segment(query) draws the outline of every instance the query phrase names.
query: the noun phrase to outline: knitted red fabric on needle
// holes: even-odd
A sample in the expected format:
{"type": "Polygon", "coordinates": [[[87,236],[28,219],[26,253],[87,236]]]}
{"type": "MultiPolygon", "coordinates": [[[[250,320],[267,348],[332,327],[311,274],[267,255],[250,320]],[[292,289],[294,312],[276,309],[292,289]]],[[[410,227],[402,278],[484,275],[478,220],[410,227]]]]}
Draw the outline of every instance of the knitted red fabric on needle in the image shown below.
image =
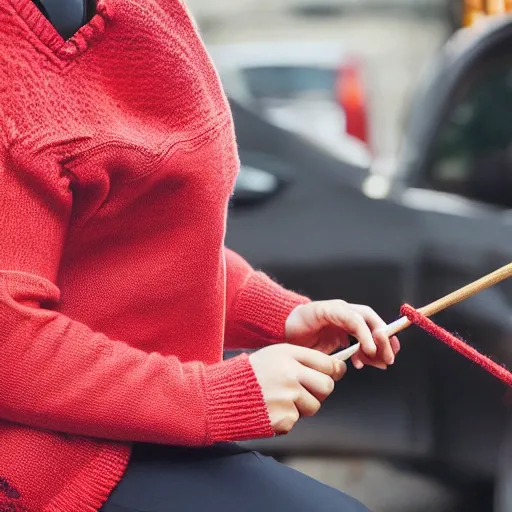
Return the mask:
{"type": "Polygon", "coordinates": [[[406,317],[413,323],[446,344],[454,350],[458,352],[506,384],[512,387],[512,373],[476,350],[463,341],[442,328],[420,313],[410,305],[404,304],[401,309],[401,314],[406,317]]]}

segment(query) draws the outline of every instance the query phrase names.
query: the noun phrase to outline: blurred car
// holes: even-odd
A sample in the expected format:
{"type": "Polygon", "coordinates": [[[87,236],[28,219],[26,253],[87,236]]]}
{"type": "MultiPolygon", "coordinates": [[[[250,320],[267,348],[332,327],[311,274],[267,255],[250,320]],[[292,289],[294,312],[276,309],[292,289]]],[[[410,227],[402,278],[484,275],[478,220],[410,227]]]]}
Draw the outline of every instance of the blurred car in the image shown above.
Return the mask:
{"type": "Polygon", "coordinates": [[[366,98],[359,64],[340,43],[297,41],[282,42],[212,45],[208,47],[228,94],[232,97],[260,111],[262,115],[276,125],[295,132],[319,145],[342,159],[361,166],[368,166],[371,159],[366,98]]]}
{"type": "MultiPolygon", "coordinates": [[[[512,261],[512,20],[506,16],[456,33],[429,68],[414,96],[401,152],[394,166],[372,167],[369,172],[344,169],[339,162],[326,165],[329,157],[318,148],[305,145],[297,137],[250,112],[251,123],[242,114],[243,107],[233,109],[243,164],[274,177],[274,187],[249,201],[237,202],[237,193],[251,197],[246,187],[236,190],[228,226],[227,245],[244,255],[252,264],[269,272],[280,282],[315,299],[341,297],[348,301],[372,305],[387,321],[394,320],[403,301],[419,307],[512,261]]],[[[289,436],[250,443],[255,448],[276,454],[296,453],[367,454],[403,461],[463,486],[468,493],[474,484],[492,484],[495,489],[495,506],[488,502],[482,510],[512,511],[512,396],[500,382],[413,327],[401,334],[403,351],[397,364],[386,373],[370,369],[360,372],[351,371],[317,416],[299,424],[289,436]]],[[[451,331],[458,332],[474,346],[504,364],[512,365],[512,284],[509,280],[441,313],[435,320],[451,331]]]]}

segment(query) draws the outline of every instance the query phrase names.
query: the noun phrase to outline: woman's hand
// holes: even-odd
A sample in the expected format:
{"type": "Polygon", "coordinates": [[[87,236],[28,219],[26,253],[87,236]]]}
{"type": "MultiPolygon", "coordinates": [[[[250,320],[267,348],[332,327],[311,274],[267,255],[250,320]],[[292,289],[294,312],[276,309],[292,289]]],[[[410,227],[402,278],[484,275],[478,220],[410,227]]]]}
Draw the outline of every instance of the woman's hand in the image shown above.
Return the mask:
{"type": "Polygon", "coordinates": [[[320,408],[322,403],[334,390],[335,382],[340,380],[344,375],[347,368],[345,363],[315,350],[287,344],[280,344],[267,347],[251,354],[250,361],[262,390],[263,396],[267,407],[272,428],[276,434],[287,434],[294,426],[300,417],[309,417],[315,415],[320,408]]]}
{"type": "Polygon", "coordinates": [[[361,305],[351,304],[341,300],[328,300],[308,303],[297,307],[290,314],[285,324],[286,339],[287,343],[310,347],[325,353],[330,354],[338,349],[349,346],[349,334],[361,343],[361,350],[351,358],[355,368],[361,369],[364,365],[368,365],[383,369],[394,363],[395,357],[400,349],[399,340],[394,336],[389,339],[382,330],[387,324],[370,307],[361,305]]]}

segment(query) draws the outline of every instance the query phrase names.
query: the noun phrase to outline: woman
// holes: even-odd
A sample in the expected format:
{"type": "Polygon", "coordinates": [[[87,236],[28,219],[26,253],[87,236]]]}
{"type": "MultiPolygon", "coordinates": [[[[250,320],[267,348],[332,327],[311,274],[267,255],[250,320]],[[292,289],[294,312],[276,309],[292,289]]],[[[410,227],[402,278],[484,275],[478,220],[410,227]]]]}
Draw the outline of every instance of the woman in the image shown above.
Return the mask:
{"type": "Polygon", "coordinates": [[[260,456],[245,452],[232,442],[287,433],[300,416],[314,415],[347,368],[326,355],[346,343],[348,331],[360,340],[364,349],[354,357],[354,366],[393,364],[399,341],[372,333],[384,324],[371,309],[338,301],[314,302],[280,287],[223,246],[227,207],[239,165],[230,112],[217,76],[184,5],[178,0],[99,0],[95,16],[66,42],[30,0],[6,0],[0,7],[1,74],[1,165],[0,327],[2,346],[0,409],[0,511],[45,512],[219,510],[339,510],[344,512],[364,510],[356,501],[260,456]],[[250,349],[267,348],[223,362],[223,349],[250,349]]]}

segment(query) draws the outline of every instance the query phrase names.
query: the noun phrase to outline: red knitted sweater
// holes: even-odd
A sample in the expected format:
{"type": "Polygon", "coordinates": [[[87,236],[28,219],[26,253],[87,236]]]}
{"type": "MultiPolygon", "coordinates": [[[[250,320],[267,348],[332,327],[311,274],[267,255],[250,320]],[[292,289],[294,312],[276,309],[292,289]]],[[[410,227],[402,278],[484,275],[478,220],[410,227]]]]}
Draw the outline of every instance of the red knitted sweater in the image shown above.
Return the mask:
{"type": "Polygon", "coordinates": [[[284,340],[284,322],[291,309],[307,299],[284,290],[223,246],[227,207],[239,165],[230,111],[215,71],[181,0],[99,0],[98,14],[69,41],[63,41],[30,0],[4,0],[0,5],[0,335],[3,359],[0,365],[0,511],[73,512],[97,511],[122,475],[130,455],[130,442],[138,441],[197,446],[273,435],[260,389],[246,355],[222,363],[223,348],[251,348],[284,340]]]}

